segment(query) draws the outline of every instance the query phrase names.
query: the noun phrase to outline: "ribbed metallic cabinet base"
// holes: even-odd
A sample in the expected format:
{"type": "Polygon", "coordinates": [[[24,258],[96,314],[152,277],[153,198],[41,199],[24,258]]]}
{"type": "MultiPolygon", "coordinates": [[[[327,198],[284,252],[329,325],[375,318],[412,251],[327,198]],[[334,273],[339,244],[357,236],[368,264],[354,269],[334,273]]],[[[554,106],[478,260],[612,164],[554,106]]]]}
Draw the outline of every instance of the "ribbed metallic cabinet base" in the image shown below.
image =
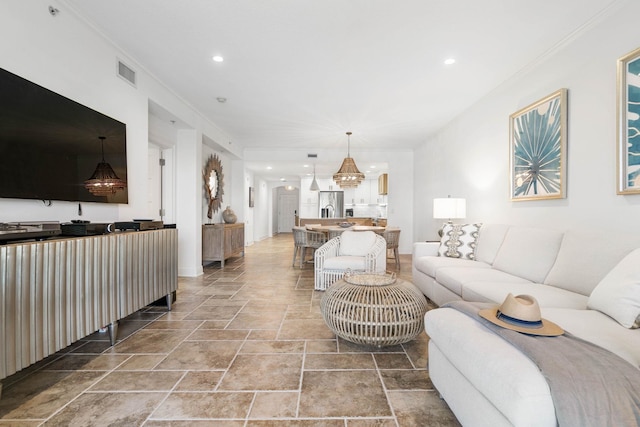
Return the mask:
{"type": "Polygon", "coordinates": [[[119,300],[118,317],[122,318],[159,299],[177,290],[177,232],[174,228],[165,230],[127,233],[119,236],[118,243],[119,249],[118,268],[119,300]]]}
{"type": "Polygon", "coordinates": [[[0,248],[0,379],[10,375],[34,363],[107,325],[172,292],[177,289],[177,229],[151,231],[5,245],[0,248]]]}

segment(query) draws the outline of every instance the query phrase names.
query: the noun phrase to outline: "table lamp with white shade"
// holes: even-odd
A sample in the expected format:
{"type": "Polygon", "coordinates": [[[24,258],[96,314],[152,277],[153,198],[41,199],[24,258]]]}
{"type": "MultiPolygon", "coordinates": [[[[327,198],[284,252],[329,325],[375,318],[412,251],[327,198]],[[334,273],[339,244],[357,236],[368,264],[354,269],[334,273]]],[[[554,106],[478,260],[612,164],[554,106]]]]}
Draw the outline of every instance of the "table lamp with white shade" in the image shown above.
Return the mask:
{"type": "MultiPolygon", "coordinates": [[[[447,223],[451,224],[453,219],[461,219],[466,217],[466,199],[462,198],[452,198],[449,196],[446,198],[435,198],[433,201],[433,219],[446,219],[447,223]]],[[[442,238],[443,233],[443,229],[441,227],[438,233],[442,238]]]]}

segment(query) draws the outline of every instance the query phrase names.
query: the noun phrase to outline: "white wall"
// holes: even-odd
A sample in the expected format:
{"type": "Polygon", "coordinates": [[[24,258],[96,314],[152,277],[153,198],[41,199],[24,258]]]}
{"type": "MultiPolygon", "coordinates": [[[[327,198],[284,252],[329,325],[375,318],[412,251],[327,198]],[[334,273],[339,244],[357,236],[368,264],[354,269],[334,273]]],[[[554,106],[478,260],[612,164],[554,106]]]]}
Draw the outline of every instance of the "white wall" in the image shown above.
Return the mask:
{"type": "MultiPolygon", "coordinates": [[[[66,4],[41,0],[20,1],[14,0],[2,3],[3,9],[0,15],[0,67],[127,124],[127,143],[129,204],[82,203],[83,219],[95,222],[109,222],[147,217],[149,188],[148,169],[148,152],[150,143],[162,148],[167,163],[163,180],[166,216],[165,222],[179,224],[179,275],[197,275],[202,273],[200,253],[201,247],[202,201],[201,165],[205,140],[224,151],[227,160],[223,162],[227,175],[224,204],[231,202],[231,158],[238,159],[243,147],[232,144],[228,137],[218,127],[189,106],[134,60],[96,32],[80,18],[66,4]],[[136,71],[137,87],[132,86],[117,76],[115,67],[119,58],[136,71]],[[48,13],[48,4],[52,4],[61,11],[54,17],[48,13]]],[[[25,221],[56,221],[65,222],[78,217],[78,204],[74,202],[54,201],[49,207],[36,200],[2,199],[0,201],[0,222],[25,221]]]]}
{"type": "MultiPolygon", "coordinates": [[[[129,167],[127,172],[129,199],[129,204],[110,205],[99,203],[82,203],[83,218],[95,221],[111,221],[145,216],[147,208],[147,158],[148,140],[147,123],[148,119],[146,98],[143,93],[116,76],[116,56],[126,61],[127,56],[117,52],[70,13],[61,13],[53,18],[48,11],[48,3],[44,1],[12,1],[3,3],[3,11],[0,15],[0,67],[71,99],[127,124],[127,154],[129,165],[134,160],[139,167],[133,168],[129,167]]],[[[37,200],[0,199],[0,221],[45,220],[68,221],[77,217],[77,202],[54,201],[49,207],[37,200]]],[[[140,75],[140,85],[144,85],[145,77],[140,75]]]]}
{"type": "Polygon", "coordinates": [[[185,129],[177,131],[176,158],[176,169],[184,172],[177,175],[176,187],[180,189],[177,193],[176,202],[178,207],[177,214],[178,242],[179,246],[178,257],[178,275],[183,276],[197,276],[203,274],[202,263],[202,231],[203,189],[202,168],[196,168],[192,166],[202,164],[203,158],[202,136],[198,131],[185,129]]]}
{"type": "Polygon", "coordinates": [[[272,235],[271,232],[270,222],[271,216],[271,192],[267,181],[253,178],[255,193],[255,207],[251,209],[253,211],[254,225],[254,237],[253,241],[259,241],[272,235]]]}
{"type": "Polygon", "coordinates": [[[636,25],[640,12],[640,2],[626,1],[570,43],[499,87],[448,125],[416,150],[413,179],[415,183],[414,200],[415,240],[432,240],[441,222],[432,219],[432,198],[449,196],[467,198],[467,221],[520,224],[558,228],[592,227],[640,231],[640,195],[616,196],[616,60],[640,46],[640,26],[636,25]],[[558,200],[510,202],[509,190],[509,115],[561,88],[568,88],[568,160],[567,198],[558,200]]]}
{"type": "MultiPolygon", "coordinates": [[[[249,207],[249,187],[254,187],[254,177],[252,173],[244,169],[244,163],[241,159],[234,162],[235,167],[234,168],[237,172],[234,179],[234,183],[238,185],[234,189],[234,194],[241,195],[242,198],[235,203],[236,208],[241,214],[239,217],[239,221],[243,221],[245,226],[245,246],[252,245],[254,241],[255,227],[254,229],[256,215],[255,214],[256,208],[260,209],[259,205],[253,207],[249,207]]],[[[254,204],[257,203],[254,197],[254,204]]]]}

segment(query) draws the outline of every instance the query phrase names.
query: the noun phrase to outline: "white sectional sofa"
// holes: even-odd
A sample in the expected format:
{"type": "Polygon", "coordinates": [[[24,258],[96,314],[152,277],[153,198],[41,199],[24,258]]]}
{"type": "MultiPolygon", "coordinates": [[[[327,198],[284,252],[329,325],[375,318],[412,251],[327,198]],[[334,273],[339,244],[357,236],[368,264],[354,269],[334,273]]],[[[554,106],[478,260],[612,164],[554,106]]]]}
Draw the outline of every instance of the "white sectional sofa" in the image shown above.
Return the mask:
{"type": "MultiPolygon", "coordinates": [[[[475,259],[463,259],[438,256],[439,242],[414,242],[413,261],[413,282],[426,296],[439,306],[455,300],[475,301],[500,305],[509,293],[534,295],[540,304],[543,317],[556,323],[572,334],[615,353],[640,370],[640,329],[635,328],[640,318],[640,235],[587,230],[562,231],[485,223],[480,228],[475,244],[475,259]]],[[[452,308],[439,308],[428,312],[425,317],[425,329],[429,337],[429,373],[433,383],[461,423],[466,426],[557,426],[554,406],[548,384],[537,366],[522,353],[476,320],[452,308]]]]}

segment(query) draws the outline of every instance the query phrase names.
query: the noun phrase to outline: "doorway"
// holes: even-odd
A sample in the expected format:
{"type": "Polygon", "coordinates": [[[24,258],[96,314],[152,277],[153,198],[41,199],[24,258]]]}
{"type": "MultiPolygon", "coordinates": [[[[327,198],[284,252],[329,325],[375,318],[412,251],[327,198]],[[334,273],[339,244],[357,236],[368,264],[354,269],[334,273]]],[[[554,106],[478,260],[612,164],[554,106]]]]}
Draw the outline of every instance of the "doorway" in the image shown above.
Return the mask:
{"type": "Polygon", "coordinates": [[[288,233],[292,232],[292,229],[295,224],[295,214],[298,209],[298,196],[297,192],[288,191],[284,192],[279,192],[278,197],[277,209],[278,221],[277,233],[288,233]]]}

